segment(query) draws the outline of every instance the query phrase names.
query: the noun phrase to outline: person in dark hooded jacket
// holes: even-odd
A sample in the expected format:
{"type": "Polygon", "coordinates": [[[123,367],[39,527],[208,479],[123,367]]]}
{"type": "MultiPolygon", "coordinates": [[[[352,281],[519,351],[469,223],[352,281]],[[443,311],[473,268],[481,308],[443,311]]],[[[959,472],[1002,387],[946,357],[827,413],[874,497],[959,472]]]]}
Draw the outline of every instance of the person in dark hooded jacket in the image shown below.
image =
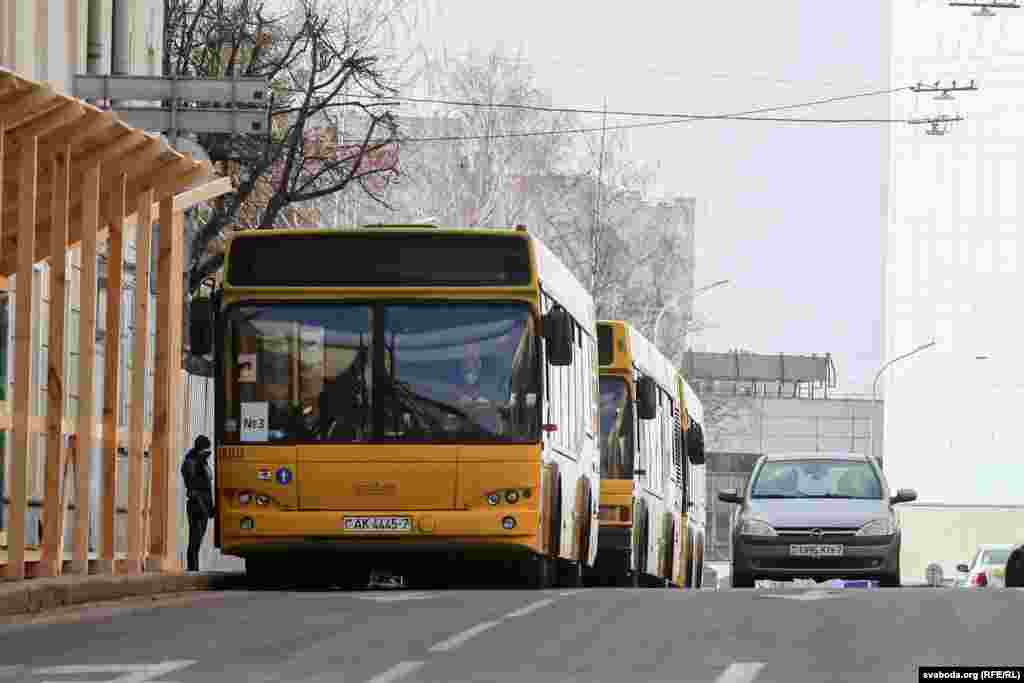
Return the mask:
{"type": "Polygon", "coordinates": [[[186,508],[189,526],[189,535],[187,555],[187,571],[199,571],[199,551],[207,528],[208,522],[215,512],[212,484],[212,474],[209,467],[209,457],[211,453],[211,441],[204,435],[199,435],[195,440],[193,448],[186,453],[181,470],[186,491],[187,501],[186,508]]]}

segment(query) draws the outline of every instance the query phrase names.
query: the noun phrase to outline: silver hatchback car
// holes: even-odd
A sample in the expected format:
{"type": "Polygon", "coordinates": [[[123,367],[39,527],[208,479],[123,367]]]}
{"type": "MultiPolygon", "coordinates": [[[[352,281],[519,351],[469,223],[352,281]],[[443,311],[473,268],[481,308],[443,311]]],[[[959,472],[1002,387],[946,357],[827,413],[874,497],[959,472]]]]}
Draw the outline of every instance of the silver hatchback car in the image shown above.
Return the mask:
{"type": "Polygon", "coordinates": [[[875,458],[857,454],[810,453],[762,456],[756,463],[744,496],[734,489],[719,491],[720,501],[741,505],[732,534],[732,583],[734,587],[753,587],[757,579],[786,580],[799,578],[826,579],[877,579],[883,587],[898,587],[900,583],[900,551],[901,535],[893,505],[916,500],[916,491],[904,488],[891,497],[886,480],[875,458]]]}

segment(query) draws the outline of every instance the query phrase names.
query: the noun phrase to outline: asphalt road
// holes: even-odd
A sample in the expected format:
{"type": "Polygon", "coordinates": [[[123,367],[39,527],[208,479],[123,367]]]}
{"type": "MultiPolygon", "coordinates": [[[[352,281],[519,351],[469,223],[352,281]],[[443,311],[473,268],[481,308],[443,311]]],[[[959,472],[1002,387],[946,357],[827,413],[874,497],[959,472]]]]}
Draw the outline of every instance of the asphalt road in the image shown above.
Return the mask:
{"type": "Polygon", "coordinates": [[[890,589],[822,589],[687,591],[659,589],[589,589],[575,590],[331,591],[231,591],[69,610],[39,618],[0,622],[0,682],[238,683],[303,682],[360,683],[406,683],[484,681],[499,683],[626,683],[698,681],[721,682],[917,681],[917,665],[1024,666],[1024,589],[974,591],[920,588],[890,589]]]}

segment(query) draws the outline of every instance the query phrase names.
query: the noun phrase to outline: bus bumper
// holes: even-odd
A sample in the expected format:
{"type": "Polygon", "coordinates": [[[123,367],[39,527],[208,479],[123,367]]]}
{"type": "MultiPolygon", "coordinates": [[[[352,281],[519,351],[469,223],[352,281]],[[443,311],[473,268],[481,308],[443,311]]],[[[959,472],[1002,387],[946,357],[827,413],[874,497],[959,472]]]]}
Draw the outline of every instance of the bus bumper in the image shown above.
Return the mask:
{"type": "Polygon", "coordinates": [[[501,510],[437,511],[360,511],[356,512],[326,511],[229,510],[224,513],[222,521],[223,552],[234,555],[282,551],[329,550],[348,552],[397,552],[480,551],[487,554],[515,551],[540,551],[540,514],[535,510],[501,510]],[[396,531],[350,531],[345,529],[345,518],[385,517],[409,519],[408,530],[396,531]]]}

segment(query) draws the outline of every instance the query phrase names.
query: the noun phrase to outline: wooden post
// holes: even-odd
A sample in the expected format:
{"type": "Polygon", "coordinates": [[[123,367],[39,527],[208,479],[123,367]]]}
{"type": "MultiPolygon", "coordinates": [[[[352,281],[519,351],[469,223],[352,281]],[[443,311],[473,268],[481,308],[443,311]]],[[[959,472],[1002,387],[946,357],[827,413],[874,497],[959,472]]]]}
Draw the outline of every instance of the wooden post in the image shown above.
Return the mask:
{"type": "Polygon", "coordinates": [[[62,496],[62,479],[65,451],[63,430],[65,391],[65,318],[67,295],[66,263],[67,259],[68,200],[70,187],[70,159],[71,149],[68,145],[52,162],[54,170],[51,219],[50,291],[47,392],[48,396],[47,418],[46,477],[43,518],[44,528],[42,563],[41,572],[43,576],[58,576],[64,566],[62,553],[65,511],[62,496]]]}
{"type": "Polygon", "coordinates": [[[148,190],[138,198],[135,238],[136,268],[135,287],[135,311],[134,342],[132,356],[131,395],[129,422],[129,454],[128,467],[129,481],[128,504],[128,566],[131,573],[142,572],[144,550],[143,539],[143,502],[146,400],[146,387],[148,351],[148,319],[150,283],[150,269],[153,192],[148,190]]]}
{"type": "Polygon", "coordinates": [[[84,575],[89,573],[88,555],[90,494],[89,487],[90,462],[96,439],[95,378],[96,353],[97,273],[97,239],[99,228],[100,173],[97,165],[86,171],[82,189],[84,210],[81,234],[81,245],[79,339],[79,406],[77,423],[78,427],[74,452],[77,465],[75,542],[72,568],[74,573],[84,575]]]}
{"type": "Polygon", "coordinates": [[[124,250],[123,237],[126,199],[125,194],[127,182],[126,176],[122,174],[116,182],[114,216],[110,225],[108,237],[108,269],[106,283],[106,325],[105,334],[103,408],[103,484],[101,492],[102,514],[102,540],[99,566],[101,573],[115,573],[115,528],[120,397],[121,315],[124,250]]]}
{"type": "Polygon", "coordinates": [[[11,500],[9,520],[7,574],[9,579],[20,580],[25,577],[25,543],[27,500],[27,478],[31,440],[32,384],[32,324],[35,314],[33,303],[33,275],[36,217],[36,189],[38,138],[32,137],[19,141],[16,167],[19,179],[18,220],[16,227],[18,231],[15,348],[15,381],[13,395],[13,429],[11,473],[11,500]]]}
{"type": "MultiPolygon", "coordinates": [[[[3,245],[3,224],[4,204],[3,200],[5,180],[4,165],[5,128],[4,124],[0,122],[0,245],[3,245]]],[[[0,29],[1,34],[3,29],[0,29]]]]}
{"type": "Polygon", "coordinates": [[[150,555],[147,568],[154,571],[171,569],[177,566],[176,550],[177,472],[171,467],[179,448],[179,413],[181,405],[180,377],[181,373],[181,343],[183,288],[182,278],[183,262],[183,212],[174,210],[173,198],[164,198],[160,204],[160,223],[157,271],[156,332],[153,435],[151,450],[152,494],[150,521],[150,555]]]}

